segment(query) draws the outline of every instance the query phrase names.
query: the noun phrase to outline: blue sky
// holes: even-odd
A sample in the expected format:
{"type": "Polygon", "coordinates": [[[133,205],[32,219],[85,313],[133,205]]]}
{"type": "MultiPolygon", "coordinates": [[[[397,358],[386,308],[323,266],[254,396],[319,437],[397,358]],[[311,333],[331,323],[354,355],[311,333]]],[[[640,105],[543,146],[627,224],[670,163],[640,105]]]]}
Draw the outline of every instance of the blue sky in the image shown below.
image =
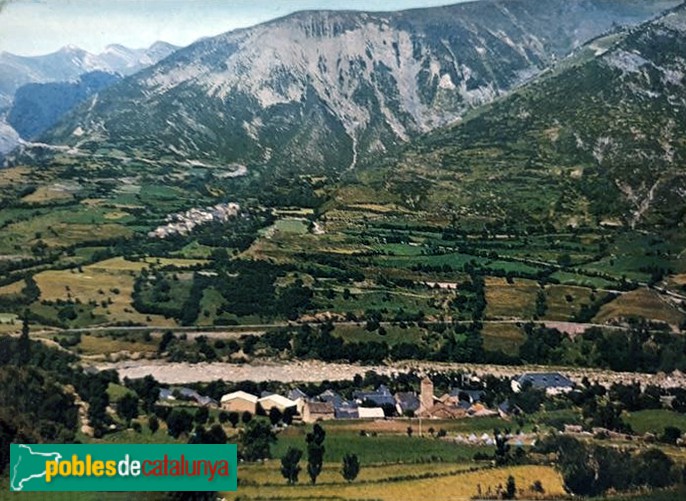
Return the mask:
{"type": "Polygon", "coordinates": [[[52,52],[66,45],[74,45],[96,53],[102,51],[107,44],[117,43],[136,48],[148,46],[159,39],[179,45],[186,45],[201,37],[215,35],[237,28],[249,26],[299,10],[319,9],[391,10],[450,4],[465,0],[0,0],[0,50],[23,55],[34,55],[52,52]]]}

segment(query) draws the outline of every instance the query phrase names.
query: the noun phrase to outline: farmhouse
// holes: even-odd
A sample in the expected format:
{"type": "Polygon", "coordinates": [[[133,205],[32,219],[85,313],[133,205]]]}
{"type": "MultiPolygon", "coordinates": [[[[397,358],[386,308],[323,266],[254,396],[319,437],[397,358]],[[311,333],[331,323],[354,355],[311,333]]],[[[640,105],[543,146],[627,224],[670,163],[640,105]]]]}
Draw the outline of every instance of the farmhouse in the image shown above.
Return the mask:
{"type": "Polygon", "coordinates": [[[385,415],[383,409],[379,407],[358,407],[358,414],[360,419],[384,419],[385,415]]]}
{"type": "Polygon", "coordinates": [[[420,403],[418,396],[413,392],[399,392],[395,394],[396,407],[399,415],[404,415],[408,413],[415,413],[419,409],[420,403]]]}
{"type": "Polygon", "coordinates": [[[344,401],[343,397],[331,389],[327,389],[327,390],[321,393],[317,398],[321,401],[330,403],[334,405],[341,405],[344,401]]]}
{"type": "Polygon", "coordinates": [[[374,403],[377,406],[382,407],[386,405],[395,407],[396,403],[395,399],[388,388],[384,385],[380,385],[376,391],[369,392],[359,391],[354,391],[353,396],[358,403],[362,403],[366,401],[374,403]]]}
{"type": "Polygon", "coordinates": [[[249,412],[253,414],[256,412],[258,397],[243,391],[236,391],[222,396],[221,401],[221,408],[228,411],[241,412],[249,412]]]}
{"type": "Polygon", "coordinates": [[[199,406],[213,407],[217,407],[218,403],[212,398],[200,394],[196,391],[192,389],[184,387],[180,387],[178,388],[164,388],[160,389],[159,399],[162,401],[167,400],[176,400],[195,401],[199,406]]]}
{"type": "Polygon", "coordinates": [[[309,399],[308,395],[298,388],[295,388],[287,393],[287,398],[296,403],[297,414],[303,415],[303,409],[304,405],[309,399]]]}
{"type": "Polygon", "coordinates": [[[420,410],[417,414],[418,417],[430,418],[431,419],[454,419],[466,417],[466,411],[462,408],[438,402],[428,409],[420,410]]]}
{"type": "Polygon", "coordinates": [[[358,419],[360,416],[358,407],[356,403],[345,401],[339,405],[334,406],[334,413],[336,419],[358,419]]]}
{"type": "Polygon", "coordinates": [[[534,389],[545,391],[547,394],[552,395],[569,392],[573,389],[574,384],[570,379],[556,372],[554,373],[526,373],[512,380],[511,385],[512,390],[516,393],[520,392],[525,386],[529,386],[534,389]]]}
{"type": "Polygon", "coordinates": [[[297,402],[277,394],[269,394],[264,396],[258,400],[259,404],[265,412],[269,413],[272,408],[276,408],[283,413],[287,408],[297,408],[297,402]]]}
{"type": "Polygon", "coordinates": [[[335,418],[334,405],[329,402],[308,402],[304,404],[302,419],[304,423],[312,423],[324,420],[330,420],[335,418]]]}
{"type": "Polygon", "coordinates": [[[459,388],[454,388],[450,390],[450,395],[458,398],[460,402],[467,401],[471,404],[479,403],[483,397],[485,393],[483,390],[475,390],[459,388]]]}

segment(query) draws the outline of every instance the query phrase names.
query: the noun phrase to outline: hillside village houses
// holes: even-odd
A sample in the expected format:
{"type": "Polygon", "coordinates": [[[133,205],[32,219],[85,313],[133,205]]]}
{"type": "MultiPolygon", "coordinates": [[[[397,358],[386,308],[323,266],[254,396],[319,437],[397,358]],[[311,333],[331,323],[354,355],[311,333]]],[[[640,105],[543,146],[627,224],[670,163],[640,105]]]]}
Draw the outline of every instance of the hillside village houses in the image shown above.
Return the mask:
{"type": "MultiPolygon", "coordinates": [[[[393,395],[387,386],[381,385],[372,391],[354,391],[351,399],[347,399],[329,388],[318,395],[308,395],[298,388],[290,390],[286,396],[265,392],[259,397],[243,391],[232,392],[223,396],[220,403],[221,408],[227,411],[256,413],[260,410],[267,414],[274,407],[283,413],[290,408],[305,423],[337,419],[383,419],[394,416],[418,417],[428,419],[452,419],[493,416],[508,417],[522,412],[507,400],[500,403],[494,408],[490,408],[482,401],[485,394],[483,390],[463,388],[454,388],[442,395],[436,395],[433,383],[428,376],[421,379],[419,395],[415,392],[398,392],[393,395]]],[[[518,392],[528,385],[551,394],[569,391],[574,387],[574,383],[560,373],[527,373],[513,379],[511,383],[514,392],[518,392]]]]}
{"type": "Polygon", "coordinates": [[[222,396],[221,401],[221,408],[225,410],[240,413],[245,412],[249,412],[252,414],[256,413],[257,407],[258,397],[243,391],[237,391],[222,396]]]}
{"type": "MultiPolygon", "coordinates": [[[[201,406],[219,407],[228,412],[259,414],[268,414],[274,408],[283,414],[289,413],[305,423],[338,419],[383,419],[394,416],[417,417],[427,419],[455,419],[471,417],[499,416],[505,418],[521,413],[520,409],[507,400],[499,403],[492,409],[483,402],[484,390],[464,388],[452,388],[446,393],[436,396],[433,381],[427,376],[420,381],[420,392],[397,392],[393,394],[387,386],[381,385],[371,391],[354,391],[349,400],[329,388],[318,395],[308,395],[299,388],[291,389],[286,396],[264,391],[259,396],[243,391],[237,391],[222,395],[220,403],[189,388],[160,389],[160,400],[185,400],[201,406]]],[[[512,379],[511,386],[515,394],[530,386],[551,395],[571,391],[575,384],[568,378],[558,373],[525,373],[512,379]]]]}
{"type": "Polygon", "coordinates": [[[167,224],[159,227],[147,234],[152,238],[165,238],[173,234],[188,235],[196,226],[211,222],[226,222],[231,218],[237,216],[240,210],[240,206],[235,203],[223,203],[211,207],[203,208],[194,208],[182,213],[172,214],[166,217],[167,224]]]}

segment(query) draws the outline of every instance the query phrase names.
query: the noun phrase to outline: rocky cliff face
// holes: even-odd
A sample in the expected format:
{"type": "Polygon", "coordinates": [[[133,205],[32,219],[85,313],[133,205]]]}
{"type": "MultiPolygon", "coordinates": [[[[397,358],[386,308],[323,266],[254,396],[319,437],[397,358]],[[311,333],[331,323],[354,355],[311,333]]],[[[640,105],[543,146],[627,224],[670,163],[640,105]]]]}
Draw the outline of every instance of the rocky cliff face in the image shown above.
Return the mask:
{"type": "Polygon", "coordinates": [[[585,41],[617,25],[637,23],[678,2],[657,2],[582,0],[487,0],[447,7],[388,13],[335,12],[302,12],[258,26],[202,40],[105,91],[80,108],[43,139],[57,144],[67,144],[85,152],[108,146],[151,158],[167,155],[192,158],[220,164],[233,161],[314,172],[341,171],[428,130],[459,120],[466,111],[497,98],[532,78],[585,41]]]}
{"type": "Polygon", "coordinates": [[[404,187],[423,185],[419,207],[434,211],[453,211],[456,217],[475,216],[486,219],[496,214],[518,221],[534,218],[552,220],[561,225],[598,224],[676,228],[686,224],[686,70],[686,6],[681,6],[653,21],[594,40],[556,68],[488,107],[461,124],[435,131],[408,146],[398,158],[388,158],[378,169],[388,171],[383,185],[373,187],[402,195],[404,187]]]}

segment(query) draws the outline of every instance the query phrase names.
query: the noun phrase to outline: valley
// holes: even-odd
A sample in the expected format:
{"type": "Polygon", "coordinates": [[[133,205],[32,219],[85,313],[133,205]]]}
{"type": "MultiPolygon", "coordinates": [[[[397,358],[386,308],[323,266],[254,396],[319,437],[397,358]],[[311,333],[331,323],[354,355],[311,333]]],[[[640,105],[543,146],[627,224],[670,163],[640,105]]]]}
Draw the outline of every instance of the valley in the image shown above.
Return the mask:
{"type": "MultiPolygon", "coordinates": [[[[239,443],[239,492],[220,494],[227,499],[550,499],[656,500],[682,496],[686,483],[686,336],[686,7],[677,1],[483,0],[450,6],[394,12],[308,11],[198,41],[185,48],[156,44],[157,53],[96,90],[47,78],[16,94],[15,109],[60,92],[79,94],[65,109],[11,116],[26,138],[4,157],[0,175],[0,439],[60,443],[239,443]],[[285,463],[290,447],[309,449],[318,425],[327,431],[319,482],[286,484],[285,463]],[[254,403],[269,397],[301,403],[276,411],[254,403]],[[351,479],[342,474],[352,453],[363,466],[351,479]],[[228,402],[235,397],[253,410],[239,413],[228,402]]],[[[0,489],[7,490],[6,448],[0,448],[0,489]]],[[[140,494],[140,499],[176,499],[173,494],[140,494]]],[[[84,494],[79,499],[120,499],[84,494]]]]}

